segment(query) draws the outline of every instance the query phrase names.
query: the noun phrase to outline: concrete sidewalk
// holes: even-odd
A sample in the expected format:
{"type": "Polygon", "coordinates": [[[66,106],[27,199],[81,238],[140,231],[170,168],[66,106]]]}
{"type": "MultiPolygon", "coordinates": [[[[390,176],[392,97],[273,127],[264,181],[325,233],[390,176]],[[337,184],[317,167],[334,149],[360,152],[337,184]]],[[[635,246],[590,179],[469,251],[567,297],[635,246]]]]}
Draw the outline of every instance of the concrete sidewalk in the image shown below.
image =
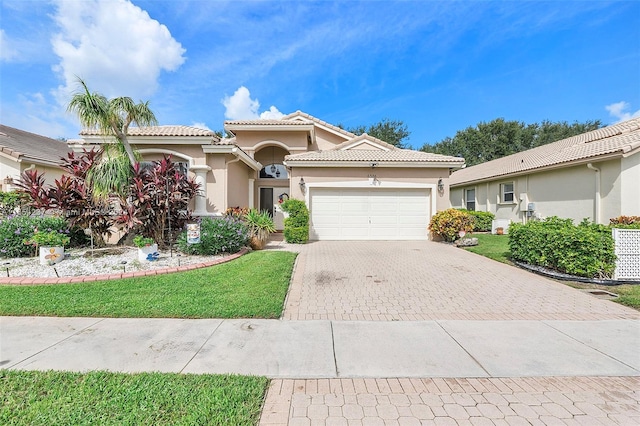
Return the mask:
{"type": "Polygon", "coordinates": [[[273,378],[306,378],[465,377],[616,376],[640,376],[640,320],[566,321],[455,321],[451,320],[382,322],[378,321],[329,321],[231,320],[58,318],[36,317],[1,317],[0,322],[0,367],[10,369],[87,371],[102,370],[129,372],[153,371],[195,373],[230,373],[264,375],[273,378]]]}

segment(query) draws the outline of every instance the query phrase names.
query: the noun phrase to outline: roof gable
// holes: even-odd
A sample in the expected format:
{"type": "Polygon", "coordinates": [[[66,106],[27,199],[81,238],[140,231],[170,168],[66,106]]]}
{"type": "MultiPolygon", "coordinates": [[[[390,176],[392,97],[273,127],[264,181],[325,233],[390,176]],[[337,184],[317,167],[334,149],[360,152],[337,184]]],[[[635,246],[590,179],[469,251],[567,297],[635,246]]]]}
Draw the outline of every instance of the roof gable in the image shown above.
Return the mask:
{"type": "Polygon", "coordinates": [[[368,135],[365,133],[361,135],[334,147],[335,150],[349,150],[353,149],[362,150],[385,151],[390,151],[398,148],[381,140],[368,135]]]}
{"type": "Polygon", "coordinates": [[[630,120],[598,129],[504,157],[457,171],[452,174],[450,182],[451,186],[457,186],[474,182],[486,181],[513,175],[522,174],[532,171],[582,162],[592,161],[598,158],[616,156],[620,157],[640,150],[640,118],[630,120]]]}

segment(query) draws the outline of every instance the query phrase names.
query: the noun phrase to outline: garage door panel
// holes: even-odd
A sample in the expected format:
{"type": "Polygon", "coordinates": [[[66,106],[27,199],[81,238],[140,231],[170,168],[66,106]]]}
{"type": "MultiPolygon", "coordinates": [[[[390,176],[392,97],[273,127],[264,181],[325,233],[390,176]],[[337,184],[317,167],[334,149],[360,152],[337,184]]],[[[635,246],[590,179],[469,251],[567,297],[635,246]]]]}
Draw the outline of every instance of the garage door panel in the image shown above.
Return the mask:
{"type": "Polygon", "coordinates": [[[311,225],[311,237],[320,240],[405,240],[426,239],[430,207],[430,191],[426,189],[368,188],[312,188],[310,195],[311,225]]]}

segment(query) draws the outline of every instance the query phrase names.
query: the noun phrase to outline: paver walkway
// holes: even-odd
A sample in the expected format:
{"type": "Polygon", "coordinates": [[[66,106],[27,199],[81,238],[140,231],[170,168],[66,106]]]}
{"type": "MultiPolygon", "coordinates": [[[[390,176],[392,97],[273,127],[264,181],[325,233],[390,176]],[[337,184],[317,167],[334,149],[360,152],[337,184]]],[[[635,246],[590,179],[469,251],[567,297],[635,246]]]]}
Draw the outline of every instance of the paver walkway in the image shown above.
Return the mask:
{"type": "Polygon", "coordinates": [[[640,312],[592,296],[515,267],[499,263],[450,245],[428,241],[402,242],[328,242],[315,242],[299,247],[301,251],[283,318],[293,320],[309,320],[313,319],[393,321],[402,320],[571,320],[640,319],[640,312]]]}

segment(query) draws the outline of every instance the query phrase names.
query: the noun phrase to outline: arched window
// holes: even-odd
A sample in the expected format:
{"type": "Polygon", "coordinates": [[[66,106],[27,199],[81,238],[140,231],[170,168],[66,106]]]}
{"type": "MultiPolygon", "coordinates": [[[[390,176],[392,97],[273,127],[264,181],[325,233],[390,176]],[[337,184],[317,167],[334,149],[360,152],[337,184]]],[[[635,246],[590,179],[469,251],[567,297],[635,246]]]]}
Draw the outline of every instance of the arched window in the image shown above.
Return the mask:
{"type": "Polygon", "coordinates": [[[281,164],[270,164],[261,169],[260,172],[259,177],[265,179],[288,179],[288,174],[285,166],[281,164]]]}

